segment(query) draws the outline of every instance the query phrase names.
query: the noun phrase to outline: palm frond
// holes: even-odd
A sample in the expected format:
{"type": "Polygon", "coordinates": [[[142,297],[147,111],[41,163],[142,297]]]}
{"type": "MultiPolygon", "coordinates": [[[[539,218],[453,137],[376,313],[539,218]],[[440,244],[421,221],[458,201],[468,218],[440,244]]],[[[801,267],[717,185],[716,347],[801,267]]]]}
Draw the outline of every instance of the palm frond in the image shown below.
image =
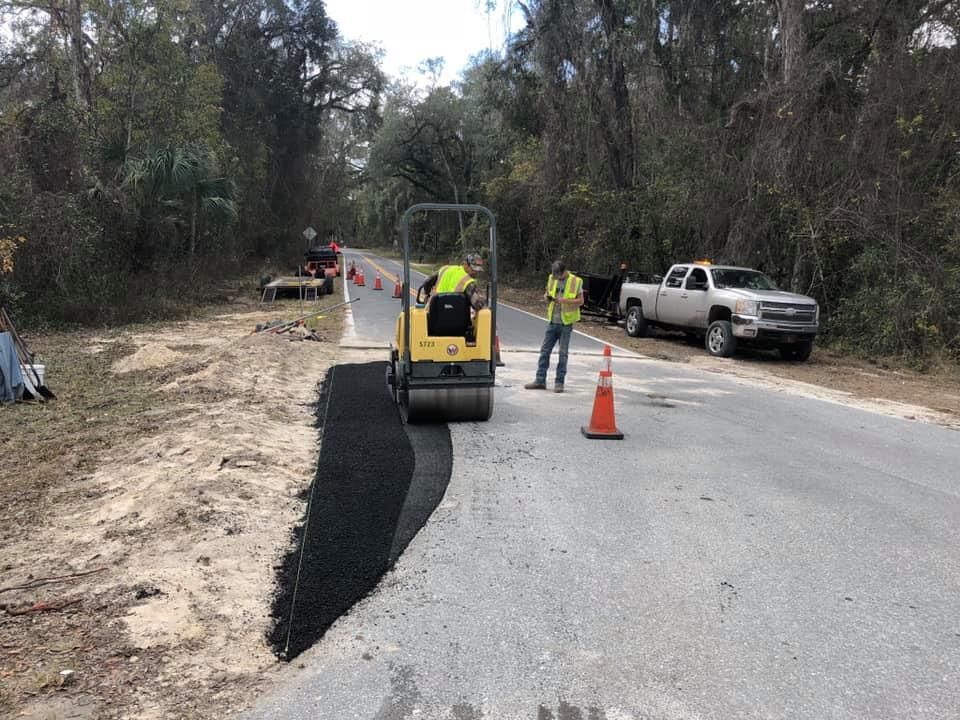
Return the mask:
{"type": "Polygon", "coordinates": [[[203,211],[209,215],[211,220],[216,224],[227,225],[236,223],[239,219],[239,214],[237,204],[233,199],[216,196],[202,198],[201,205],[203,211]]]}

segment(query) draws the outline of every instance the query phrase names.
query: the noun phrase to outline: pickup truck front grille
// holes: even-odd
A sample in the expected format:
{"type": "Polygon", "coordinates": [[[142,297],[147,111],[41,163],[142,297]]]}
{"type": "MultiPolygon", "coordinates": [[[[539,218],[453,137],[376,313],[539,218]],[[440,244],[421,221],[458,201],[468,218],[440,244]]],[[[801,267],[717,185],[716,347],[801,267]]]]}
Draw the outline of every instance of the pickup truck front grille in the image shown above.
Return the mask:
{"type": "Polygon", "coordinates": [[[760,312],[761,319],[779,323],[812,324],[816,322],[816,310],[815,306],[804,304],[769,302],[765,301],[761,303],[760,312]]]}

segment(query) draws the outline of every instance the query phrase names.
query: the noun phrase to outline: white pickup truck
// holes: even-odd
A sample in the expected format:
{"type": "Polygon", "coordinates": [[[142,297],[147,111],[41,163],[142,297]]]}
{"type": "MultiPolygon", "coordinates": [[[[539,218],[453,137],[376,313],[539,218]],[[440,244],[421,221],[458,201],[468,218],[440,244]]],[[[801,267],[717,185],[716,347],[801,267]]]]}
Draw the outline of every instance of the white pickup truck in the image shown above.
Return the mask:
{"type": "Polygon", "coordinates": [[[650,325],[704,337],[707,351],[714,356],[731,357],[739,344],[778,350],[783,359],[805,361],[809,358],[819,326],[819,309],[815,300],[809,297],[779,290],[770,278],[756,270],[731,266],[723,266],[700,262],[674,265],[659,284],[623,282],[619,296],[619,310],[624,319],[627,334],[634,337],[644,336],[650,325]]]}

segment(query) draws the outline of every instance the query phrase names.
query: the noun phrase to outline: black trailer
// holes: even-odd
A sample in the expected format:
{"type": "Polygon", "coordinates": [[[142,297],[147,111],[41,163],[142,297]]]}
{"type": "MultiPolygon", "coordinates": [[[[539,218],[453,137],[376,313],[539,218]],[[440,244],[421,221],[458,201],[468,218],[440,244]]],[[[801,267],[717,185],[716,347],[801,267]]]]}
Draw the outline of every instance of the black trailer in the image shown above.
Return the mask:
{"type": "Polygon", "coordinates": [[[620,269],[612,275],[605,276],[590,273],[574,272],[582,279],[585,298],[585,304],[580,308],[583,315],[605,319],[610,322],[616,322],[622,319],[619,308],[619,302],[621,286],[629,278],[625,265],[621,265],[620,269]]]}

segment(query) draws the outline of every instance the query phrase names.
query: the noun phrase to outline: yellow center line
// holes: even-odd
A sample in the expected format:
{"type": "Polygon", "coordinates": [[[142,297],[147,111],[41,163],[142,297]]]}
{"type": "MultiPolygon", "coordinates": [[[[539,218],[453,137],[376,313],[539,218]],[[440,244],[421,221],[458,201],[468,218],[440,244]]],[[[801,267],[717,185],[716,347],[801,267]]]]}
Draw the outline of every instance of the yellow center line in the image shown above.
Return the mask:
{"type": "MultiPolygon", "coordinates": [[[[374,268],[380,272],[382,276],[387,277],[392,282],[397,283],[400,278],[399,274],[395,275],[384,268],[368,256],[362,256],[362,258],[371,264],[374,268]]],[[[412,287],[409,289],[409,293],[416,301],[417,294],[412,287]]]]}

